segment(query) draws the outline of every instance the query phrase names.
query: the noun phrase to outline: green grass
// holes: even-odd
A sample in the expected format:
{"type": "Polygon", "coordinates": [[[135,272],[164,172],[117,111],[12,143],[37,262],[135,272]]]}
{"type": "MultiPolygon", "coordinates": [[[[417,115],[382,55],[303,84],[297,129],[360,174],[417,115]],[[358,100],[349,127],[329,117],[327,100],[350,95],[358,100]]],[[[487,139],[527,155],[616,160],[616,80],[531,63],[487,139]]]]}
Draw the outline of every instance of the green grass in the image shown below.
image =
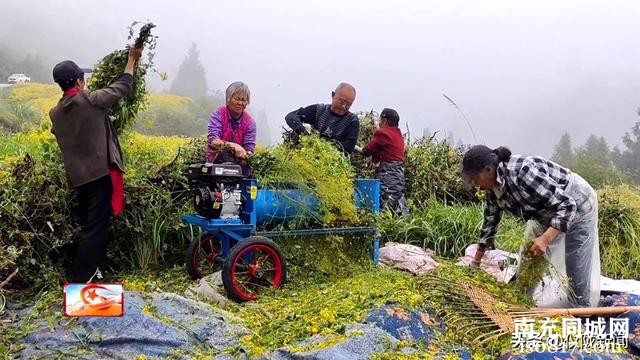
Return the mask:
{"type": "Polygon", "coordinates": [[[599,227],[602,273],[608,277],[619,278],[636,279],[640,278],[640,193],[637,188],[621,185],[622,186],[605,187],[598,192],[599,198],[599,227]]]}
{"type": "Polygon", "coordinates": [[[0,89],[0,133],[4,132],[15,133],[21,131],[25,131],[35,126],[40,122],[41,118],[39,114],[29,103],[15,100],[10,97],[11,93],[11,89],[0,89]]]}
{"type": "MultiPolygon", "coordinates": [[[[434,250],[435,255],[447,258],[455,258],[464,255],[464,251],[469,245],[479,241],[483,218],[481,205],[464,206],[460,205],[445,205],[434,200],[428,200],[424,206],[420,208],[414,207],[408,217],[401,218],[383,217],[379,224],[383,240],[389,242],[407,243],[434,250]]],[[[496,246],[504,251],[514,252],[518,251],[523,238],[524,225],[513,217],[504,216],[496,240],[496,246]]]]}
{"type": "Polygon", "coordinates": [[[53,136],[46,131],[34,131],[29,133],[7,134],[0,133],[0,162],[10,159],[23,157],[28,154],[35,159],[41,159],[43,150],[42,149],[43,143],[50,140],[53,140],[53,136]]]}
{"type": "Polygon", "coordinates": [[[25,145],[20,143],[14,136],[8,135],[0,135],[0,159],[11,156],[18,156],[25,153],[26,149],[25,145]]]}

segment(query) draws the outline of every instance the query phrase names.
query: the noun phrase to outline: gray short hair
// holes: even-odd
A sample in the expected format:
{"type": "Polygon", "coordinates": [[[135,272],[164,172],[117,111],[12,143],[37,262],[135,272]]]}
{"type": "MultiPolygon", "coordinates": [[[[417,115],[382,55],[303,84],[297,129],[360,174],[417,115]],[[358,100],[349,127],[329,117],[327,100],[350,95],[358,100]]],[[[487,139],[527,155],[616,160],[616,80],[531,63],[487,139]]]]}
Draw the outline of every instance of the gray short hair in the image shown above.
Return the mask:
{"type": "Polygon", "coordinates": [[[340,89],[345,88],[350,88],[356,95],[356,90],[354,86],[346,82],[342,82],[340,83],[339,83],[335,90],[336,94],[340,89]]]}
{"type": "Polygon", "coordinates": [[[244,83],[239,81],[231,84],[227,87],[226,92],[226,97],[224,101],[229,102],[234,95],[240,94],[245,95],[247,99],[247,101],[250,101],[250,92],[249,87],[244,83]]]}

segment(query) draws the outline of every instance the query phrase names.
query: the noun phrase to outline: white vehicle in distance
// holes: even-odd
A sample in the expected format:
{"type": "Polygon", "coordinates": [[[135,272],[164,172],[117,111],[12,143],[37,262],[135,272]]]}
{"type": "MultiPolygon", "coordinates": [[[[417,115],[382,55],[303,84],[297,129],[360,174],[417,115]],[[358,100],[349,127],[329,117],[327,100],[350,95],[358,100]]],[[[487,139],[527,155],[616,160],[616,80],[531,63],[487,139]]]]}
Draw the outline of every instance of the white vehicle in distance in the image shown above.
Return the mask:
{"type": "Polygon", "coordinates": [[[18,83],[30,82],[31,81],[30,77],[28,77],[24,74],[11,74],[13,75],[9,76],[7,80],[9,84],[18,83]]]}

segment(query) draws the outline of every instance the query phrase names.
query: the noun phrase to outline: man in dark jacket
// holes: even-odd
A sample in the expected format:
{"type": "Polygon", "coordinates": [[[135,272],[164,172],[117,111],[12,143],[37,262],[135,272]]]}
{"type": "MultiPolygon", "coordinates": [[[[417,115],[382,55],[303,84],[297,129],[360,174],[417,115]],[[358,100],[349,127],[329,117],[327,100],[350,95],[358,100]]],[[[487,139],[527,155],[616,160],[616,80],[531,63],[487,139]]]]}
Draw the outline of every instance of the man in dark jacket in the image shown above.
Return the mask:
{"type": "Polygon", "coordinates": [[[122,154],[114,128],[107,114],[112,106],[131,91],[135,64],[142,54],[142,49],[132,48],[129,53],[127,64],[121,77],[112,84],[102,89],[90,92],[85,90],[84,71],[73,62],[68,60],[57,64],[53,70],[53,78],[60,86],[63,92],[63,96],[49,114],[52,121],[52,131],[60,148],[67,177],[71,187],[75,189],[79,205],[81,231],[80,238],[75,249],[70,272],[72,282],[86,282],[91,280],[105,259],[107,245],[109,241],[109,224],[112,211],[118,214],[122,211],[122,198],[112,198],[113,193],[122,194],[122,176],[124,165],[122,154]]]}
{"type": "Polygon", "coordinates": [[[322,104],[311,105],[294,111],[288,114],[285,119],[289,127],[298,135],[305,133],[305,128],[303,124],[309,124],[311,127],[319,132],[320,136],[334,142],[344,153],[348,155],[352,153],[356,144],[360,129],[359,118],[348,110],[355,100],[356,92],[354,87],[347,83],[340,83],[332,94],[332,101],[330,105],[322,104]]]}

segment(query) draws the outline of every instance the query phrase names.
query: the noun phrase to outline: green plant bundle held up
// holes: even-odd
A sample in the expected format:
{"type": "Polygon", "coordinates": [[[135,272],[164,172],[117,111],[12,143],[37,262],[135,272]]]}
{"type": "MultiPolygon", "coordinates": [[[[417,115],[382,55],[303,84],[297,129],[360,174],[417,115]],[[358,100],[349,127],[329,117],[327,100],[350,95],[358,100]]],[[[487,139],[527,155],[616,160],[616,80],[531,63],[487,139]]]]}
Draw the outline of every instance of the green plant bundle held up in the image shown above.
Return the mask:
{"type": "MultiPolygon", "coordinates": [[[[133,84],[131,92],[112,107],[111,114],[116,117],[115,127],[119,134],[131,128],[136,120],[136,115],[144,108],[148,95],[145,85],[145,77],[148,71],[153,69],[153,60],[157,37],[151,34],[151,29],[156,26],[151,23],[145,23],[140,29],[139,34],[135,41],[135,47],[144,47],[146,51],[146,60],[137,64],[134,76],[133,84]]],[[[92,91],[103,88],[111,84],[121,76],[128,60],[128,54],[129,48],[121,50],[117,50],[107,55],[96,65],[88,84],[89,91],[92,91]]],[[[129,34],[128,41],[134,37],[134,27],[140,23],[134,22],[129,28],[129,34]]]]}
{"type": "Polygon", "coordinates": [[[519,265],[515,281],[512,286],[522,294],[527,294],[529,290],[533,289],[541,283],[545,277],[549,277],[554,281],[558,283],[567,295],[570,300],[576,300],[574,292],[570,285],[568,277],[564,274],[559,272],[552,262],[544,255],[538,256],[534,256],[529,253],[529,249],[533,246],[533,239],[526,239],[521,250],[521,261],[519,265]]]}
{"type": "MultiPolygon", "coordinates": [[[[360,132],[358,138],[357,145],[364,148],[373,137],[373,135],[377,129],[376,125],[379,115],[373,111],[358,114],[360,121],[360,132]]],[[[351,161],[358,178],[373,178],[375,173],[375,168],[371,158],[355,152],[351,161]]]]}
{"type": "MultiPolygon", "coordinates": [[[[549,267],[551,266],[548,260],[543,256],[532,256],[526,251],[522,259],[514,286],[519,289],[524,293],[527,289],[531,288],[539,283],[548,271],[549,267]]],[[[533,245],[533,240],[529,240],[524,244],[524,249],[527,250],[533,245]]]]}

